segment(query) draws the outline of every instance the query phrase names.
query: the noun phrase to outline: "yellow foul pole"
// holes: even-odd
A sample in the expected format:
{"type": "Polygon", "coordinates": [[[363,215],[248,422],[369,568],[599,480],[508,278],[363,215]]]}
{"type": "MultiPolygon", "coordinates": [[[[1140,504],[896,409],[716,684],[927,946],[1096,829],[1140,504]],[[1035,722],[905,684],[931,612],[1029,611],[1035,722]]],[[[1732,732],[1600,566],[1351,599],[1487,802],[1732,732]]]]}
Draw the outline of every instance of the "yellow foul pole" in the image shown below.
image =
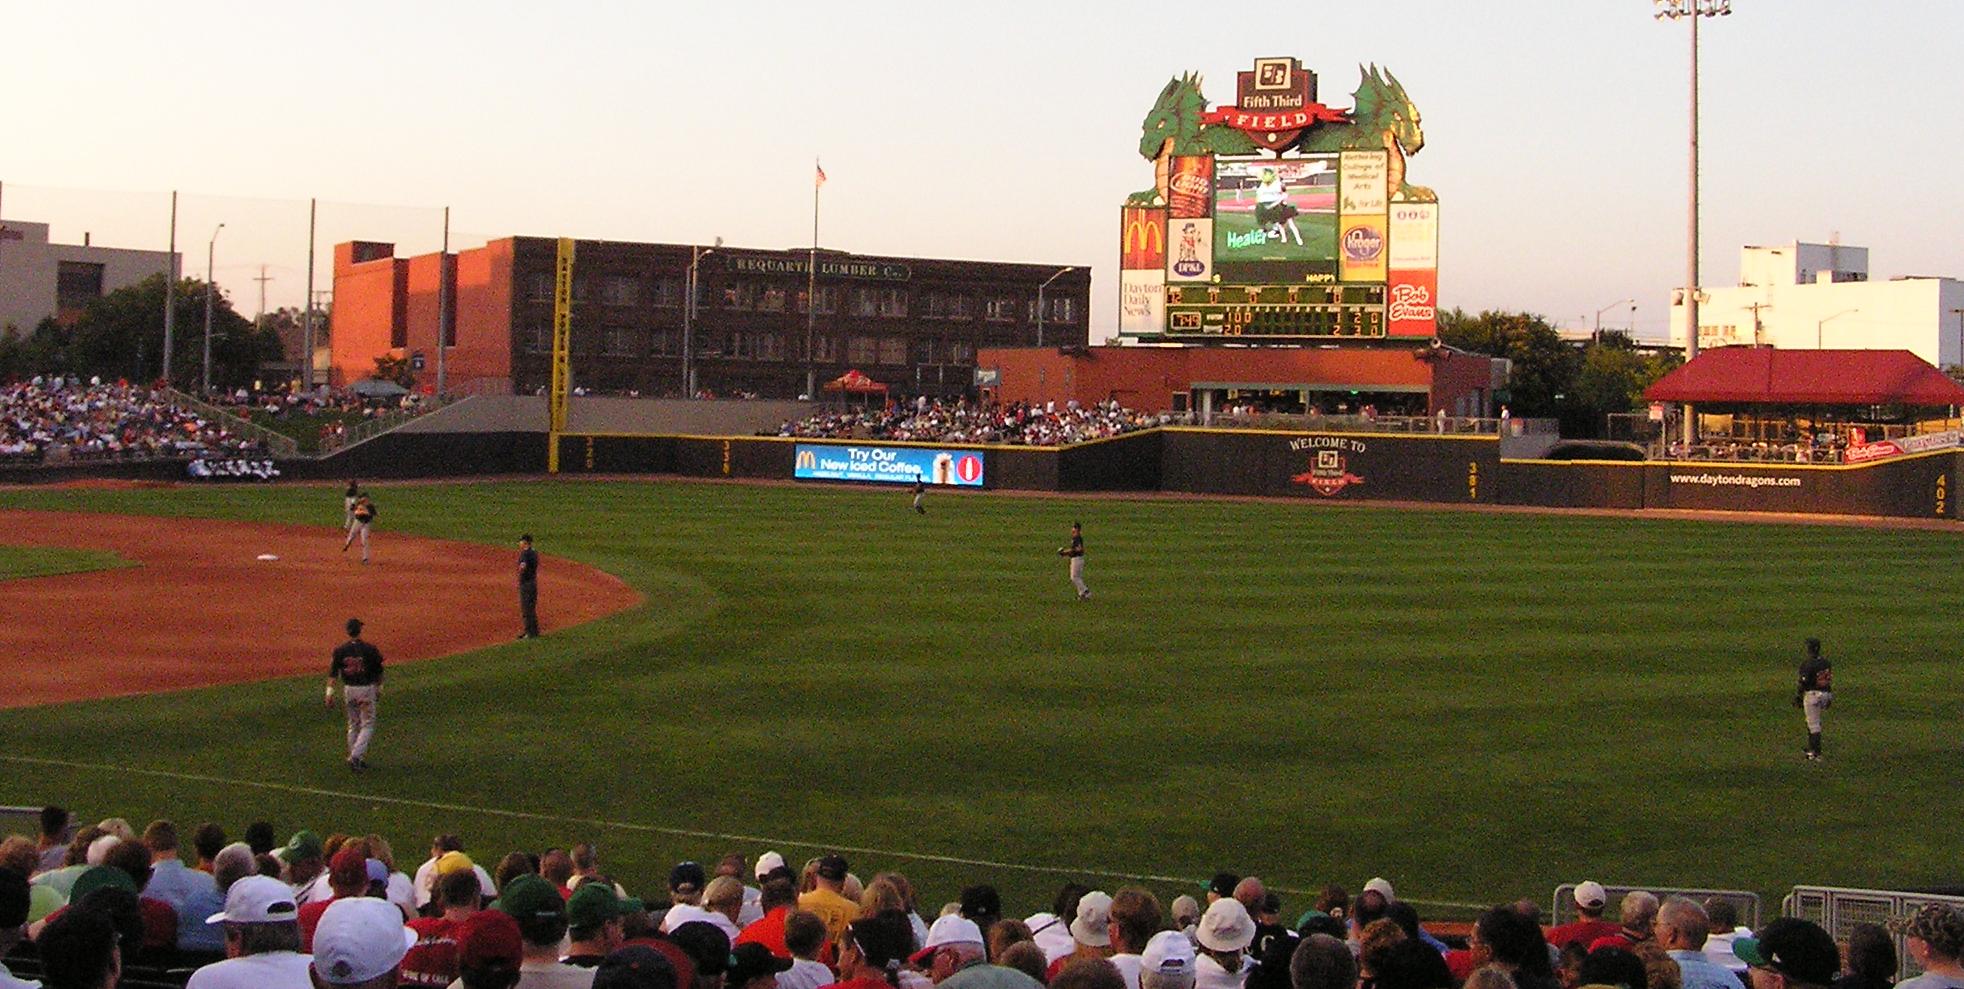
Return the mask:
{"type": "Polygon", "coordinates": [[[569,355],[575,243],[572,238],[560,238],[557,243],[555,291],[549,399],[548,473],[559,473],[559,455],[560,437],[566,427],[570,380],[569,355]]]}

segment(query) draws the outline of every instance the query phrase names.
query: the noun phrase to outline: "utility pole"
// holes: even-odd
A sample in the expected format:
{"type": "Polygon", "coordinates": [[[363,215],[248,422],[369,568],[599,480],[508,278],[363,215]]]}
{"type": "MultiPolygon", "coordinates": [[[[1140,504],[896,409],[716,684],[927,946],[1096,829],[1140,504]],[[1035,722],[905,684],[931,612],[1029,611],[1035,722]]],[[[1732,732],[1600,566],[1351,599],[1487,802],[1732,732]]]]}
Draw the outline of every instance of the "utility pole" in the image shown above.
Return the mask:
{"type": "Polygon", "coordinates": [[[1761,310],[1773,307],[1771,303],[1755,302],[1745,307],[1752,311],[1753,325],[1753,343],[1755,347],[1762,346],[1762,325],[1760,315],[1761,310]]]}
{"type": "Polygon", "coordinates": [[[162,356],[162,378],[167,386],[171,386],[171,377],[174,342],[175,318],[175,291],[180,272],[177,254],[177,219],[178,193],[174,190],[171,195],[169,246],[166,262],[166,294],[164,316],[164,336],[162,356]]]}
{"type": "Polygon", "coordinates": [[[267,273],[268,264],[261,263],[259,275],[253,279],[259,286],[259,299],[258,314],[255,320],[255,328],[262,332],[264,328],[264,316],[266,312],[266,283],[273,280],[267,273]]]}

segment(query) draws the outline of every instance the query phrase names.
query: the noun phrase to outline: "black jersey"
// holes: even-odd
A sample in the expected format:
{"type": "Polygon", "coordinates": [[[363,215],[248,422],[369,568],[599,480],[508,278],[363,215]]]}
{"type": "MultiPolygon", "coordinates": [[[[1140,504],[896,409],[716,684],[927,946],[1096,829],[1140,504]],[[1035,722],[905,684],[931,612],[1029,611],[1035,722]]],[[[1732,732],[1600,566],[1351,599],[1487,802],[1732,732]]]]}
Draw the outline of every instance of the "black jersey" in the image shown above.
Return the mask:
{"type": "Polygon", "coordinates": [[[528,547],[520,551],[518,562],[518,582],[523,583],[533,583],[537,580],[538,556],[532,548],[528,547]]]}
{"type": "Polygon", "coordinates": [[[1798,689],[1803,692],[1808,691],[1826,691],[1832,689],[1832,663],[1824,657],[1817,656],[1806,660],[1799,669],[1798,682],[1798,689]]]}
{"type": "Polygon", "coordinates": [[[1081,534],[1073,534],[1069,548],[1065,554],[1067,557],[1078,558],[1085,556],[1084,541],[1081,534]]]}
{"type": "Polygon", "coordinates": [[[352,638],[335,649],[328,674],[329,678],[338,678],[348,687],[369,686],[379,684],[383,677],[383,658],[379,650],[370,643],[352,638]]]}

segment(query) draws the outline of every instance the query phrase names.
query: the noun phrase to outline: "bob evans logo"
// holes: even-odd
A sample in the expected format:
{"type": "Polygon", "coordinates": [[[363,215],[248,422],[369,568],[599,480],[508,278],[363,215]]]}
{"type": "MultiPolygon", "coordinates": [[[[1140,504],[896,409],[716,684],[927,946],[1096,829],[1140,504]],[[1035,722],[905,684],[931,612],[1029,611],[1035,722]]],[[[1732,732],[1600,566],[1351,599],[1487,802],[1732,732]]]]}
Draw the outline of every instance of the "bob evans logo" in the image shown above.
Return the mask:
{"type": "Polygon", "coordinates": [[[1410,284],[1399,284],[1392,287],[1388,315],[1388,320],[1431,320],[1435,318],[1436,308],[1430,291],[1424,285],[1410,284]]]}
{"type": "Polygon", "coordinates": [[[1384,236],[1378,231],[1369,227],[1360,225],[1351,227],[1345,230],[1342,240],[1342,247],[1345,259],[1357,263],[1373,263],[1381,257],[1385,246],[1384,236]]]}

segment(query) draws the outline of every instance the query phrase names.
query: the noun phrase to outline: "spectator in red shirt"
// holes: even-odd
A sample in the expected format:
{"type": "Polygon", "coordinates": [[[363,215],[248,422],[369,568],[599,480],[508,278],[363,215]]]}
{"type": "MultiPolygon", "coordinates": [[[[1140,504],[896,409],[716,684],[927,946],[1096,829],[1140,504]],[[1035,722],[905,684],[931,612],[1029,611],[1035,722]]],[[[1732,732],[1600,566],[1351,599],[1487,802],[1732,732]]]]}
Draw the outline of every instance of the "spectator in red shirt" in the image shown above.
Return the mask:
{"type": "Polygon", "coordinates": [[[1574,941],[1580,941],[1586,946],[1601,938],[1615,935],[1621,929],[1614,923],[1603,919],[1607,898],[1606,890],[1599,882],[1588,880],[1577,885],[1572,894],[1579,916],[1578,920],[1552,928],[1546,932],[1546,941],[1559,949],[1574,941]]]}
{"type": "Polygon", "coordinates": [[[441,876],[435,887],[433,901],[441,911],[437,916],[417,918],[406,925],[416,932],[418,939],[401,962],[401,985],[405,987],[424,987],[440,989],[459,977],[459,932],[464,922],[481,910],[481,889],[474,871],[467,869],[441,876]]]}
{"type": "Polygon", "coordinates": [[[764,911],[763,917],[742,929],[734,944],[757,943],[764,945],[780,958],[791,958],[792,954],[786,944],[785,937],[786,924],[789,913],[796,909],[797,895],[795,888],[789,878],[774,878],[764,883],[760,906],[764,911]]]}
{"type": "Polygon", "coordinates": [[[333,900],[364,896],[368,888],[367,858],[365,848],[352,841],[336,852],[328,866],[328,884],[333,893],[333,899],[308,903],[300,907],[298,917],[301,936],[301,952],[311,953],[314,932],[322,915],[333,900]]]}
{"type": "Polygon", "coordinates": [[[1638,945],[1651,939],[1655,920],[1660,906],[1660,901],[1655,895],[1646,891],[1634,891],[1625,895],[1620,905],[1621,927],[1615,932],[1590,943],[1591,952],[1605,947],[1632,950],[1638,945]]]}

